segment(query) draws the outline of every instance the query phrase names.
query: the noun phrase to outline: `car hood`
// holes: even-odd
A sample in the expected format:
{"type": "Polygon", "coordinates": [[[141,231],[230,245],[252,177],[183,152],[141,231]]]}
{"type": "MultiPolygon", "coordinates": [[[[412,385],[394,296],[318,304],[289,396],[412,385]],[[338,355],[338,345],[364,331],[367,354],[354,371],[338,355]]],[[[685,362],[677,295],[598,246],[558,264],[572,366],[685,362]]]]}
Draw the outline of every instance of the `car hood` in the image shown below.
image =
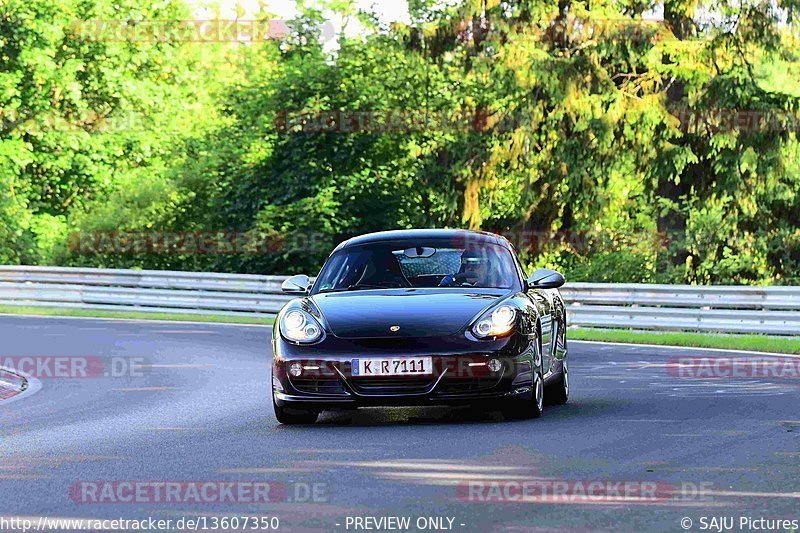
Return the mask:
{"type": "Polygon", "coordinates": [[[324,317],[334,336],[344,338],[427,337],[453,335],[464,329],[475,316],[509,294],[509,289],[492,289],[435,288],[431,289],[381,289],[317,294],[311,298],[324,317]],[[395,331],[391,331],[392,326],[400,327],[395,331]]]}

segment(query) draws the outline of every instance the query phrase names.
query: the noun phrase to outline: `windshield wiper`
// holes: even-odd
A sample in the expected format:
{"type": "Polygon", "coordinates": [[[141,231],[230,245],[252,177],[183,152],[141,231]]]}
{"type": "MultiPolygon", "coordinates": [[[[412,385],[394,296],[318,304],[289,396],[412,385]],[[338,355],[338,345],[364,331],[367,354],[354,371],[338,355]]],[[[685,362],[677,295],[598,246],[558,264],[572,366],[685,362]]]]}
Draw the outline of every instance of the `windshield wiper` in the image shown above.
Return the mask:
{"type": "Polygon", "coordinates": [[[387,288],[386,285],[374,284],[355,284],[347,287],[347,291],[366,289],[374,289],[387,288]]]}
{"type": "Polygon", "coordinates": [[[393,288],[402,288],[402,284],[395,282],[386,282],[381,284],[373,284],[359,283],[347,286],[348,287],[332,288],[319,290],[318,293],[324,293],[337,292],[361,290],[393,288]]]}

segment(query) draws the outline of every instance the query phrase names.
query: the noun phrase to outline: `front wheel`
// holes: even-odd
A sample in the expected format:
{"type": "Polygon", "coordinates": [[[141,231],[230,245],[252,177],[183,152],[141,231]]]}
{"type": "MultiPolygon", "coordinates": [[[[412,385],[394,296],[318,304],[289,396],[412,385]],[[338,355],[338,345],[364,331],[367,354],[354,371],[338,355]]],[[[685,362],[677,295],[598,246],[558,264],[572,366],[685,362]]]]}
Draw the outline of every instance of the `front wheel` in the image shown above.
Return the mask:
{"type": "Polygon", "coordinates": [[[517,400],[512,404],[506,407],[503,411],[504,416],[513,419],[533,419],[541,417],[543,413],[544,395],[543,360],[540,342],[535,345],[533,377],[532,378],[532,389],[530,397],[525,399],[517,400]]]}
{"type": "Polygon", "coordinates": [[[558,405],[567,403],[569,396],[569,376],[568,361],[566,357],[562,361],[562,370],[559,377],[555,383],[548,387],[547,396],[548,404],[554,405],[558,405]]]}
{"type": "MultiPolygon", "coordinates": [[[[555,382],[547,388],[546,395],[548,405],[558,405],[567,403],[569,397],[570,387],[570,378],[568,365],[566,328],[562,326],[556,345],[556,351],[562,355],[561,362],[562,367],[559,376],[555,382]]],[[[565,327],[566,322],[562,322],[565,327]]]]}
{"type": "Polygon", "coordinates": [[[287,425],[304,424],[312,424],[316,422],[319,416],[319,412],[278,405],[275,401],[273,396],[273,405],[275,414],[279,423],[287,425]]]}

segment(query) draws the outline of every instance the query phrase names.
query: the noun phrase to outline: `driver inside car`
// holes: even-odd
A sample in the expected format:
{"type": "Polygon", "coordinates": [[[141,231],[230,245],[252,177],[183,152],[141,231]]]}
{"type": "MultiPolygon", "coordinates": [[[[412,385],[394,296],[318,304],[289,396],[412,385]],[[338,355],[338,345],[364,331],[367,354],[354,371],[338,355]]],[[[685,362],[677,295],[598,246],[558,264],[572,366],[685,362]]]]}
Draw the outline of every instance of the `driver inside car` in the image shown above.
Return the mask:
{"type": "Polygon", "coordinates": [[[443,278],[439,285],[443,287],[466,286],[486,286],[489,272],[489,262],[487,257],[478,251],[472,250],[466,250],[462,253],[461,260],[461,266],[457,273],[448,275],[443,278]]]}

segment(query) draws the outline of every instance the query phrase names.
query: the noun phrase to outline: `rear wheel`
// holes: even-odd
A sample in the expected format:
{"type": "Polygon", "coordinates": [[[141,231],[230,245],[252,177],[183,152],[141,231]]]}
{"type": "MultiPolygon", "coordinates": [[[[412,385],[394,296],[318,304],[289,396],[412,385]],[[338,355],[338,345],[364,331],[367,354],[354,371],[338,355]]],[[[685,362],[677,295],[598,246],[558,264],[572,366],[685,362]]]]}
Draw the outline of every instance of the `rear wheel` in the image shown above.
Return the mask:
{"type": "Polygon", "coordinates": [[[538,418],[543,414],[544,396],[543,361],[541,343],[541,337],[539,336],[534,348],[532,385],[530,397],[518,400],[504,408],[503,413],[507,418],[518,419],[531,419],[538,418]]]}
{"type": "Polygon", "coordinates": [[[284,406],[279,406],[275,401],[273,396],[273,405],[275,414],[279,423],[288,425],[301,424],[312,424],[316,422],[320,413],[315,411],[284,406]]]}

